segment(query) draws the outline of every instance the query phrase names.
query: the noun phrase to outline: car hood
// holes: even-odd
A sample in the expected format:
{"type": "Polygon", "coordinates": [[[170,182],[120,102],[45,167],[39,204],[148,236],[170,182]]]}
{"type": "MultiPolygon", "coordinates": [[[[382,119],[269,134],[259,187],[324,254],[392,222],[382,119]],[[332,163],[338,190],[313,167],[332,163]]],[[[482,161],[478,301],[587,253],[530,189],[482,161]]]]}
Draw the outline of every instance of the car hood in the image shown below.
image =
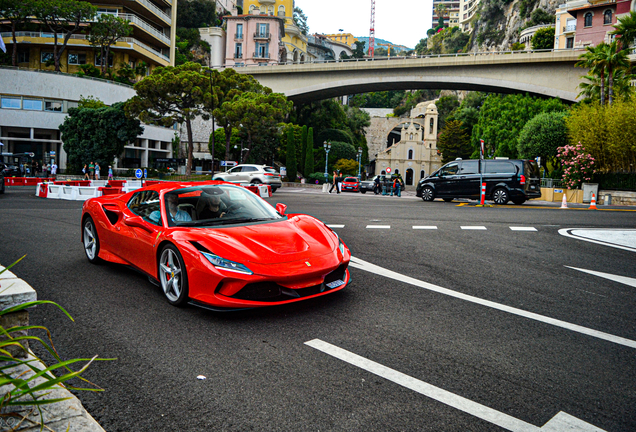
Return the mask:
{"type": "Polygon", "coordinates": [[[224,258],[235,261],[263,264],[279,264],[301,260],[332,253],[338,248],[338,241],[333,232],[320,221],[310,216],[304,215],[290,215],[287,219],[278,221],[240,226],[217,228],[195,228],[190,231],[191,236],[190,241],[196,242],[210,251],[224,258]]]}

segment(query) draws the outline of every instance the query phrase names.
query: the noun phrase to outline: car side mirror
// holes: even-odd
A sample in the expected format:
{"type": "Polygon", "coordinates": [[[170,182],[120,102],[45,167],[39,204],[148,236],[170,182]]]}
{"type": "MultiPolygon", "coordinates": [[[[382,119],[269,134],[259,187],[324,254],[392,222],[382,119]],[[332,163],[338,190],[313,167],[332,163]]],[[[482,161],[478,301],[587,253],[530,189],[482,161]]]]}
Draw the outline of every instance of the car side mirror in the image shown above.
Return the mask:
{"type": "Polygon", "coordinates": [[[141,217],[137,216],[127,216],[122,219],[123,224],[127,225],[127,226],[140,228],[150,232],[150,230],[146,224],[141,217]]]}
{"type": "Polygon", "coordinates": [[[276,205],[276,209],[279,214],[284,215],[287,209],[287,205],[286,205],[282,203],[277,203],[276,205]]]}

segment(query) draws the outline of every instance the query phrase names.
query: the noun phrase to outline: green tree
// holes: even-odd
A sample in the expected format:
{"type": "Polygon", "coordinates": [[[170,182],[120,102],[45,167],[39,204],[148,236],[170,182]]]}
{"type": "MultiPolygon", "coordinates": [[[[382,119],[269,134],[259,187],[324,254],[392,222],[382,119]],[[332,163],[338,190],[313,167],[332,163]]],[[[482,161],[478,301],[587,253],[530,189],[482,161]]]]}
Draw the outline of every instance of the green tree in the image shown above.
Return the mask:
{"type": "Polygon", "coordinates": [[[11,27],[13,45],[12,56],[12,65],[17,67],[17,52],[16,29],[19,26],[29,21],[31,16],[35,15],[36,11],[36,0],[23,0],[19,1],[13,0],[0,0],[0,11],[4,21],[8,22],[11,27]]]}
{"type": "Polygon", "coordinates": [[[175,65],[180,65],[189,62],[195,62],[204,65],[208,65],[208,59],[204,56],[212,51],[208,42],[202,40],[198,28],[185,28],[179,27],[176,31],[176,42],[175,65]]]}
{"type": "Polygon", "coordinates": [[[435,14],[437,15],[438,19],[438,27],[443,28],[444,26],[444,19],[448,14],[448,10],[446,6],[442,3],[438,3],[435,7],[435,14]]]}
{"type": "MultiPolygon", "coordinates": [[[[609,84],[609,77],[605,76],[605,84],[601,86],[600,77],[589,74],[581,77],[583,81],[579,84],[581,91],[578,95],[579,97],[584,96],[583,102],[600,101],[600,91],[601,87],[608,88],[609,84]]],[[[613,92],[617,97],[625,100],[634,95],[635,90],[631,83],[636,77],[634,74],[628,74],[625,70],[614,70],[613,77],[613,92]]]]}
{"type": "MultiPolygon", "coordinates": [[[[174,67],[159,67],[154,69],[152,74],[134,85],[137,95],[126,102],[126,109],[129,114],[136,116],[145,123],[166,126],[171,126],[175,123],[185,123],[188,137],[186,173],[190,176],[193,157],[193,147],[192,120],[199,116],[207,120],[210,116],[203,110],[207,95],[209,99],[209,78],[202,73],[201,65],[194,63],[187,64],[174,67]]],[[[229,135],[231,129],[226,131],[229,135]]]]}
{"type": "Polygon", "coordinates": [[[188,0],[184,1],[180,1],[177,8],[177,20],[178,26],[182,28],[195,29],[214,26],[217,24],[215,5],[216,1],[204,0],[188,0]]]}
{"type": "Polygon", "coordinates": [[[415,51],[418,56],[425,55],[428,53],[428,49],[427,45],[428,39],[426,38],[422,38],[415,47],[415,51]]]}
{"type": "Polygon", "coordinates": [[[100,52],[101,66],[101,73],[105,74],[108,67],[108,62],[102,59],[108,59],[110,54],[110,47],[118,41],[121,37],[126,37],[132,33],[132,28],[129,21],[119,17],[108,14],[100,14],[95,22],[91,25],[90,32],[87,39],[92,46],[99,48],[100,52]]]}
{"type": "Polygon", "coordinates": [[[297,169],[296,150],[295,139],[294,134],[292,129],[289,129],[287,137],[286,165],[287,175],[289,181],[294,182],[297,177],[297,169]]]}
{"type": "Polygon", "coordinates": [[[460,105],[457,95],[450,95],[448,96],[444,96],[440,98],[435,103],[437,107],[438,113],[438,127],[440,130],[444,128],[446,120],[453,110],[457,109],[460,105]]]}
{"type": "Polygon", "coordinates": [[[584,82],[579,85],[586,93],[592,94],[595,91],[590,87],[598,83],[601,104],[605,104],[605,89],[607,83],[609,105],[612,104],[614,97],[614,81],[615,75],[629,79],[630,64],[627,50],[619,50],[616,40],[610,44],[602,43],[594,47],[586,47],[586,52],[579,57],[579,61],[574,65],[579,67],[588,68],[589,72],[584,78],[590,82],[584,82]]]}
{"type": "Polygon", "coordinates": [[[356,160],[348,159],[338,159],[334,165],[334,169],[338,171],[342,174],[346,176],[353,176],[357,175],[358,166],[358,162],[356,160]]]}
{"type": "Polygon", "coordinates": [[[298,163],[300,172],[304,174],[308,171],[305,170],[305,157],[307,150],[307,136],[308,132],[307,125],[303,125],[301,131],[302,131],[301,136],[301,140],[299,164],[298,163]]]}
{"type": "Polygon", "coordinates": [[[538,114],[526,123],[520,132],[517,147],[519,157],[531,159],[540,156],[542,165],[547,169],[549,162],[552,167],[556,167],[557,163],[557,148],[565,146],[568,142],[568,135],[565,120],[568,114],[567,112],[558,112],[547,112],[538,114]]]}
{"type": "Polygon", "coordinates": [[[92,20],[96,13],[97,9],[88,2],[69,0],[38,0],[35,5],[35,18],[43,23],[53,33],[54,39],[54,59],[55,71],[60,71],[60,59],[66,48],[68,41],[72,35],[80,31],[83,24],[92,20]],[[60,48],[58,48],[58,35],[63,35],[62,43],[60,48]]]}
{"type": "Polygon", "coordinates": [[[293,21],[295,25],[299,28],[302,34],[306,36],[309,31],[309,27],[307,23],[307,17],[299,7],[294,7],[293,12],[293,21]]]}
{"type": "Polygon", "coordinates": [[[517,158],[517,145],[520,132],[527,122],[536,115],[542,112],[564,111],[567,107],[558,99],[542,99],[526,95],[505,95],[491,94],[485,100],[479,112],[479,119],[472,132],[471,139],[473,147],[473,157],[479,157],[479,140],[483,139],[494,151],[494,156],[517,158]]]}
{"type": "Polygon", "coordinates": [[[365,52],[365,48],[366,42],[362,41],[356,41],[354,44],[353,54],[352,52],[351,58],[355,58],[360,59],[364,58],[365,52]]]}
{"type": "Polygon", "coordinates": [[[309,127],[307,133],[307,139],[305,160],[304,167],[304,171],[303,173],[305,177],[307,177],[314,172],[315,166],[313,136],[313,128],[309,127]]]}
{"type": "MultiPolygon", "coordinates": [[[[225,153],[225,141],[226,143],[225,129],[220,128],[216,130],[215,129],[214,134],[210,134],[209,142],[208,147],[210,154],[221,155],[225,153]],[[212,147],[214,144],[214,150],[212,147]]],[[[230,144],[232,149],[236,146],[240,147],[241,139],[239,130],[233,127],[231,134],[230,140],[230,144]]],[[[240,158],[236,157],[236,158],[232,160],[237,160],[240,158]]]]}
{"type": "Polygon", "coordinates": [[[544,27],[546,28],[541,28],[536,31],[531,40],[531,45],[533,50],[552,49],[554,48],[555,31],[554,27],[544,27]]]}
{"type": "Polygon", "coordinates": [[[80,99],[78,103],[78,108],[90,108],[95,109],[102,108],[107,106],[104,102],[99,99],[94,97],[95,96],[89,95],[88,97],[84,97],[80,94],[80,99]]]}
{"type": "Polygon", "coordinates": [[[142,134],[144,129],[138,120],[127,116],[123,108],[123,103],[117,103],[110,107],[92,108],[70,108],[68,115],[59,127],[62,134],[63,147],[68,156],[68,166],[70,171],[79,172],[82,166],[89,161],[94,161],[103,166],[107,166],[113,162],[114,158],[119,156],[123,153],[125,145],[133,141],[142,134]]]}
{"type": "Polygon", "coordinates": [[[279,122],[280,124],[293,106],[282,93],[266,93],[244,92],[243,94],[235,96],[232,101],[226,102],[227,117],[231,124],[247,136],[247,151],[244,156],[244,160],[248,159],[255,143],[259,148],[261,155],[272,153],[271,149],[261,148],[264,144],[272,142],[268,139],[276,136],[279,122]]]}
{"type": "Polygon", "coordinates": [[[462,125],[462,122],[457,120],[447,121],[446,125],[440,133],[437,146],[442,154],[442,163],[446,163],[457,158],[469,158],[473,151],[469,137],[462,125]]]}
{"type": "Polygon", "coordinates": [[[618,18],[618,23],[614,25],[615,30],[609,33],[611,35],[615,35],[619,37],[618,42],[619,40],[620,48],[621,50],[626,49],[631,45],[635,43],[636,39],[636,11],[630,11],[628,14],[618,18]]]}

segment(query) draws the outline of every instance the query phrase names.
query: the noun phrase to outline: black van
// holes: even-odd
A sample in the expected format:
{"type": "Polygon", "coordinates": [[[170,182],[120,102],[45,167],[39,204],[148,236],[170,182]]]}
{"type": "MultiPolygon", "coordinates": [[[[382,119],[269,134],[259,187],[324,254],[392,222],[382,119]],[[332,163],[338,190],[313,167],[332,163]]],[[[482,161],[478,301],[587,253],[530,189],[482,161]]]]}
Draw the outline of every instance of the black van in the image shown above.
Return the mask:
{"type": "Polygon", "coordinates": [[[526,200],[541,197],[540,182],[540,171],[535,160],[492,159],[482,160],[463,160],[459,159],[446,164],[431,175],[421,180],[418,184],[415,194],[425,201],[432,201],[437,197],[442,198],[446,201],[451,201],[456,198],[480,199],[480,185],[482,181],[486,184],[486,199],[493,201],[497,204],[507,204],[509,200],[516,204],[523,204],[526,200]]]}

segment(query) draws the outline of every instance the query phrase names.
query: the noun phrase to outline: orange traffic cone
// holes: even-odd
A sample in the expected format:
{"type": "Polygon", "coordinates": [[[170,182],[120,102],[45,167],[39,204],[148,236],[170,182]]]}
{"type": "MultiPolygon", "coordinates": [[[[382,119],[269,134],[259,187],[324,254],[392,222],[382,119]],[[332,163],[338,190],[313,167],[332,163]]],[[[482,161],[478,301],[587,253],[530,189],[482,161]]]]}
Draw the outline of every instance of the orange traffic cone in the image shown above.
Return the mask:
{"type": "Polygon", "coordinates": [[[567,204],[567,200],[565,192],[563,195],[561,209],[566,209],[568,208],[567,204]]]}
{"type": "Polygon", "coordinates": [[[598,210],[596,204],[596,200],[595,195],[596,194],[592,193],[592,198],[591,203],[588,209],[594,210],[598,210]]]}

